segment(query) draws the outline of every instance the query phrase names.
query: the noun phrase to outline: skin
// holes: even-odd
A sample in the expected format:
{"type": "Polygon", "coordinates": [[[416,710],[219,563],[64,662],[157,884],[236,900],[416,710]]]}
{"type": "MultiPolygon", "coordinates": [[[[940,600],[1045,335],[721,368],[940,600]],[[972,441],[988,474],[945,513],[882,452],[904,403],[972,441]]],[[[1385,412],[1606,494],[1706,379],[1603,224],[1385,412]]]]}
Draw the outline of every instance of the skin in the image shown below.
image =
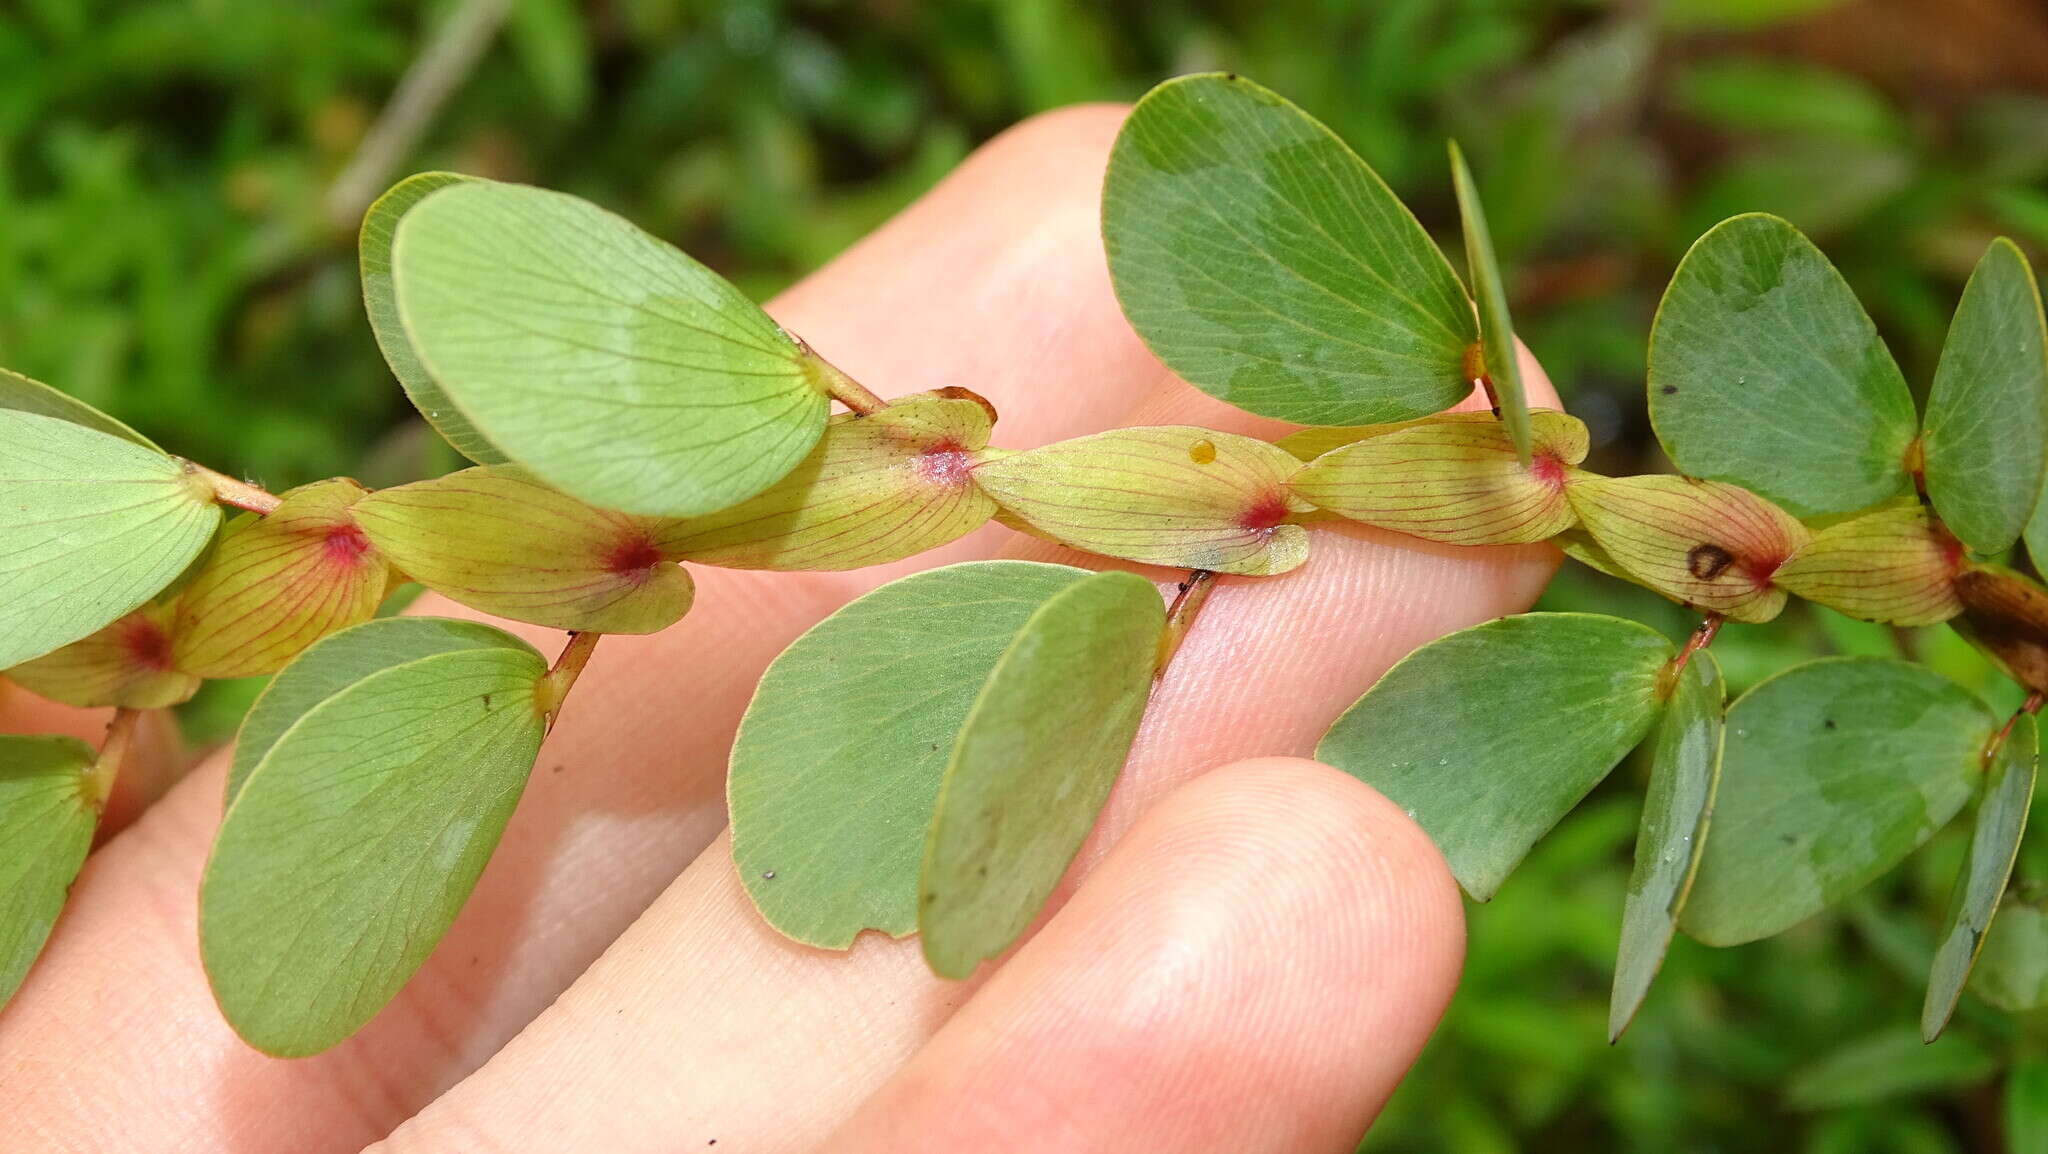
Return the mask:
{"type": "MultiPolygon", "coordinates": [[[[699,568],[697,608],[663,635],[607,638],[577,687],[474,899],[411,986],[358,1037],[312,1060],[270,1060],[237,1041],[215,1010],[196,956],[196,885],[220,811],[224,757],[216,752],[159,800],[139,789],[132,824],[92,856],[42,960],[0,1019],[0,1109],[12,1146],[57,1152],[456,1151],[793,1151],[948,1150],[1349,1151],[1415,1056],[1452,993],[1464,948],[1460,899],[1438,853],[1416,826],[1368,786],[1304,758],[1326,725],[1394,661],[1434,636],[1528,606],[1556,564],[1548,546],[1457,550],[1356,526],[1316,527],[1313,559],[1284,578],[1223,580],[1155,695],[1124,777],[1046,918],[1011,956],[962,984],[932,978],[914,943],[866,935],[845,955],[795,946],[768,929],[745,902],[722,831],[723,761],[760,671],[799,632],[865,588],[928,565],[994,555],[1103,564],[991,526],[912,562],[849,574],[759,574],[699,568]]],[[[1110,291],[1096,219],[1102,168],[1124,110],[1096,105],[1038,116],[990,143],[919,203],[768,307],[780,321],[883,396],[966,383],[999,407],[998,444],[1020,448],[1120,425],[1190,423],[1265,436],[1285,429],[1214,402],[1171,377],[1128,329],[1110,291]]],[[[94,717],[13,701],[6,728],[93,732],[94,717]]],[[[160,782],[176,759],[167,746],[138,781],[160,782]]],[[[551,653],[560,633],[514,627],[551,653]]],[[[431,597],[417,612],[475,616],[431,597]]],[[[1536,403],[1556,402],[1532,364],[1536,403]]]]}

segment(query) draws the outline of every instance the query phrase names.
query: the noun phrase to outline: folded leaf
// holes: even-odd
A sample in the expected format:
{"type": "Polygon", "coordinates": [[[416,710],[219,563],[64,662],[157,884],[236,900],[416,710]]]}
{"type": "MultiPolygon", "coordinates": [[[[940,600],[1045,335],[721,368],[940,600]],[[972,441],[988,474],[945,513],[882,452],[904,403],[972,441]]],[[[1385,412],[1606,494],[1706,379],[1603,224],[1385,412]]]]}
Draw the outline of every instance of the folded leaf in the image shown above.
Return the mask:
{"type": "Polygon", "coordinates": [[[1923,1039],[1930,1042],[1942,1032],[1952,1014],[2007,888],[2027,822],[2038,770],[2038,735],[2033,716],[2019,717],[1989,769],[1970,844],[1951,897],[1947,918],[1930,974],[1921,1022],[1923,1039]]]}
{"type": "Polygon", "coordinates": [[[989,520],[996,503],[972,482],[974,456],[987,446],[992,418],[979,400],[941,396],[903,398],[870,415],[843,414],[832,418],[817,446],[793,471],[759,495],[729,508],[688,520],[667,537],[678,556],[700,563],[734,568],[789,570],[844,570],[881,564],[919,554],[960,537],[989,520]]]}
{"type": "Polygon", "coordinates": [[[1461,886],[1476,900],[1488,900],[1536,841],[1577,804],[1648,731],[1661,706],[1657,676],[1674,651],[1659,633],[1635,622],[1588,614],[1535,613],[1499,619],[1440,638],[1408,655],[1335,722],[1316,749],[1317,758],[1364,780],[1408,811],[1436,843],[1461,886]]]}
{"type": "Polygon", "coordinates": [[[918,924],[924,954],[935,974],[965,979],[981,961],[1000,955],[1027,929],[1079,850],[1128,755],[1146,704],[1165,616],[1158,589],[1133,573],[1105,572],[1078,581],[1048,599],[1025,623],[991,670],[953,743],[924,845],[919,887],[918,924]]]}
{"type": "Polygon", "coordinates": [[[424,172],[410,176],[391,187],[370,206],[361,225],[358,247],[363,296],[371,329],[390,369],[412,402],[428,423],[465,457],[480,464],[502,463],[507,460],[451,401],[421,363],[406,334],[398,308],[392,273],[392,245],[399,220],[428,194],[448,186],[477,179],[449,172],[424,172]]]}
{"type": "Polygon", "coordinates": [[[209,679],[272,673],[323,635],[370,618],[384,595],[389,575],[387,563],[356,524],[350,510],[366,493],[352,481],[333,478],[284,493],[281,504],[266,516],[245,515],[235,519],[180,596],[171,657],[178,670],[209,679]]]}
{"type": "Polygon", "coordinates": [[[441,653],[386,669],[362,679],[311,708],[271,746],[229,806],[201,883],[199,924],[201,958],[223,1014],[246,1042],[275,1057],[305,1056],[332,1047],[366,1023],[393,997],[424,961],[467,899],[523,789],[543,734],[534,689],[547,667],[536,652],[522,645],[441,653]]]}
{"type": "Polygon", "coordinates": [[[1651,332],[1648,375],[1650,412],[1658,437],[1679,469],[1685,474],[1743,485],[1803,516],[1857,510],[1908,491],[1904,455],[1917,430],[1913,401],[1902,376],[1855,295],[1824,255],[1784,219],[1752,213],[1724,221],[1701,237],[1683,259],[1664,296],[1651,332]]]}
{"type": "Polygon", "coordinates": [[[1268,90],[1234,75],[1210,74],[1169,79],[1140,100],[1118,135],[1103,184],[1103,233],[1114,289],[1133,327],[1163,362],[1197,388],[1250,412],[1310,424],[1355,424],[1411,418],[1446,408],[1471,391],[1463,360],[1477,336],[1472,307],[1454,273],[1415,218],[1368,166],[1324,125],[1268,90]]]}
{"type": "Polygon", "coordinates": [[[0,668],[11,667],[84,638],[142,606],[170,584],[208,544],[221,517],[208,485],[174,457],[65,419],[0,408],[0,571],[0,668]]]}
{"type": "Polygon", "coordinates": [[[1731,707],[1712,834],[1680,923],[1687,934],[1710,945],[1733,945],[1772,936],[1857,891],[1923,843],[1967,802],[1982,770],[1980,750],[1997,722],[1977,697],[1934,672],[1892,659],[1851,657],[1820,660],[1796,667],[1758,684],[1731,707]]]}
{"type": "Polygon", "coordinates": [[[71,737],[0,735],[0,1006],[13,995],[43,946],[63,906],[69,888],[88,854],[98,815],[89,795],[87,776],[97,756],[91,747],[71,737]]]}
{"type": "Polygon", "coordinates": [[[46,384],[6,369],[0,369],[0,408],[56,418],[112,435],[149,449],[162,451],[157,445],[124,423],[88,404],[46,384]]]}
{"type": "Polygon", "coordinates": [[[593,505],[647,515],[682,516],[708,513],[753,496],[793,469],[811,449],[826,422],[828,368],[730,284],[690,258],[609,212],[568,195],[522,186],[468,180],[430,192],[399,219],[391,248],[395,296],[406,336],[427,372],[484,438],[542,480],[593,505]]]}
{"type": "Polygon", "coordinates": [[[728,786],[734,860],[754,905],[777,931],[806,944],[841,950],[866,928],[901,937],[917,927],[920,863],[940,784],[954,743],[996,665],[1037,611],[1063,590],[1091,576],[1085,569],[1025,562],[986,561],[937,568],[889,583],[847,604],[794,642],[763,675],[734,742],[728,786]]]}
{"type": "Polygon", "coordinates": [[[2048,336],[2035,277],[2022,251],[2008,239],[2000,238],[1991,245],[1971,275],[1955,312],[1929,394],[1922,438],[1926,492],[1943,521],[1960,540],[1980,554],[1996,554],[2010,546],[2027,523],[2042,488],[2044,464],[2048,464],[2048,336]]]}
{"type": "Polygon", "coordinates": [[[672,541],[678,522],[599,509],[542,483],[517,466],[480,466],[371,494],[354,508],[356,523],[393,565],[421,584],[467,606],[493,615],[562,629],[614,633],[652,633],[667,627],[684,616],[693,600],[694,583],[675,561],[679,553],[672,541]]]}
{"type": "Polygon", "coordinates": [[[1287,519],[1312,508],[1286,488],[1301,464],[1281,448],[1256,439],[1186,426],[1162,426],[1115,430],[983,460],[974,468],[974,480],[1004,511],[1045,537],[1082,550],[1139,562],[1246,575],[1269,575],[1290,571],[1307,559],[1308,533],[1287,519]]]}
{"type": "Polygon", "coordinates": [[[1288,484],[1296,496],[1350,519],[1431,540],[1464,545],[1524,543],[1549,539],[1576,521],[1565,492],[1567,469],[1583,460],[1588,446],[1586,427],[1575,418],[1548,410],[1531,414],[1535,453],[1530,466],[1521,464],[1505,426],[1486,413],[1447,414],[1425,419],[1327,451],[1302,468],[1288,484]]]}
{"type": "Polygon", "coordinates": [[[1766,622],[1782,611],[1787,595],[1773,583],[1778,568],[1810,539],[1808,530],[1784,511],[1739,486],[1666,475],[1606,478],[1579,473],[1566,488],[1572,506],[1590,536],[1608,558],[1640,583],[1683,604],[1745,622],[1766,622]]]}
{"type": "Polygon", "coordinates": [[[1608,1026],[1610,1043],[1619,1038],[1642,1003],[1664,957],[1702,859],[1711,820],[1723,751],[1725,686],[1718,666],[1708,651],[1696,651],[1673,680],[1671,695],[1645,747],[1650,754],[1650,779],[1640,823],[1623,915],[1608,1026]]]}
{"type": "Polygon", "coordinates": [[[476,622],[430,617],[391,617],[372,620],[331,634],[306,650],[269,681],[246,714],[236,740],[227,780],[226,797],[230,804],[248,776],[285,731],[319,703],[382,670],[441,653],[478,649],[517,649],[525,644],[502,630],[476,622]]]}
{"type": "Polygon", "coordinates": [[[1948,620],[1961,610],[1954,581],[1963,557],[1958,543],[1941,529],[1919,502],[1910,498],[1888,503],[1876,510],[1825,527],[1777,570],[1772,581],[1788,592],[1858,618],[1902,626],[1930,625],[1948,620]]]}
{"type": "Polygon", "coordinates": [[[199,689],[200,679],[173,667],[171,635],[176,613],[175,601],[162,601],[143,607],[90,636],[5,672],[9,679],[44,698],[80,707],[160,708],[185,702],[199,689]]]}
{"type": "Polygon", "coordinates": [[[1516,340],[1507,304],[1505,287],[1478,190],[1460,149],[1454,141],[1448,144],[1455,193],[1459,208],[1471,286],[1477,306],[1480,355],[1476,366],[1486,379],[1499,418],[1521,465],[1532,463],[1533,440],[1525,390],[1521,378],[1516,340]]]}

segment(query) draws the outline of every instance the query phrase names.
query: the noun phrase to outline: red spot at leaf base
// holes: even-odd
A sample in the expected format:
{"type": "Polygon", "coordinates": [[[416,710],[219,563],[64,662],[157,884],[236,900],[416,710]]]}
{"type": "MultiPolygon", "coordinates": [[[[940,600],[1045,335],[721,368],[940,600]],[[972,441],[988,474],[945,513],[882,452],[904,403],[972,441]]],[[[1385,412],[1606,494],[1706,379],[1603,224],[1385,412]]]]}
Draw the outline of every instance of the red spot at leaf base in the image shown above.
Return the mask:
{"type": "Polygon", "coordinates": [[[1239,518],[1239,525],[1247,530],[1266,531],[1275,528],[1285,520],[1289,512],[1285,499],[1278,494],[1270,494],[1249,507],[1239,518]]]}

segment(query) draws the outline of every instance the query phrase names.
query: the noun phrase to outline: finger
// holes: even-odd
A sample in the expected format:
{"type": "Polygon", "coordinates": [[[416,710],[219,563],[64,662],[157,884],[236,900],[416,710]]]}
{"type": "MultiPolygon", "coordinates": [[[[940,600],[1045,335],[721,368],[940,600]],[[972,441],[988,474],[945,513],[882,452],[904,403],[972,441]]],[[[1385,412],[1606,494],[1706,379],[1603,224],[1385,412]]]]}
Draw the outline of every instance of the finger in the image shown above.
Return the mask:
{"type": "MultiPolygon", "coordinates": [[[[844,955],[805,948],[780,937],[756,916],[734,874],[727,838],[708,849],[575,985],[484,1067],[393,1136],[392,1151],[514,1149],[525,1135],[544,1134],[560,1148],[656,1152],[717,1137],[743,1151],[807,1150],[926,1040],[963,999],[963,988],[931,977],[915,943],[865,935],[844,955]]],[[[1125,770],[1075,871],[1076,876],[1156,797],[1209,766],[1265,754],[1308,755],[1331,720],[1395,661],[1435,636],[1527,606],[1557,563],[1550,546],[1480,549],[1440,546],[1362,526],[1317,526],[1309,562],[1285,577],[1222,581],[1154,695],[1125,770]]],[[[1133,415],[1150,420],[1194,420],[1249,429],[1255,423],[1182,386],[1167,386],[1133,415]]],[[[1532,395],[1554,404],[1547,380],[1531,365],[1532,395]]]]}
{"type": "MultiPolygon", "coordinates": [[[[146,808],[164,795],[191,766],[175,718],[166,710],[144,711],[99,819],[95,842],[104,842],[139,817],[146,808]]],[[[103,743],[113,709],[80,709],[47,701],[5,680],[0,680],[0,733],[74,736],[97,748],[103,743]]]]}
{"type": "MultiPolygon", "coordinates": [[[[560,991],[700,850],[722,824],[722,772],[732,731],[762,669],[797,633],[887,571],[837,575],[759,574],[697,569],[698,605],[680,625],[653,638],[607,638],[584,676],[472,901],[422,972],[363,1035],[317,1059],[280,1064],[248,1051],[221,1022],[197,962],[194,928],[197,881],[221,808],[222,768],[218,758],[89,863],[46,955],[0,1021],[0,1116],[52,1149],[215,1151],[232,1139],[256,1148],[357,1149],[479,1063],[560,991]],[[75,1077],[81,1062],[96,1070],[90,1088],[75,1077]]],[[[1024,445],[1095,430],[1161,375],[1116,311],[1101,259],[1096,218],[1099,173],[1121,112],[1089,107],[1038,118],[989,146],[912,209],[770,307],[780,320],[885,395],[963,383],[990,397],[1002,411],[1005,444],[1024,445]]],[[[1008,533],[998,530],[911,562],[920,566],[989,550],[1008,533]]],[[[549,652],[562,643],[559,632],[518,629],[549,652]]],[[[475,616],[428,598],[425,611],[475,616]]]]}
{"type": "Polygon", "coordinates": [[[1178,788],[1137,822],[1065,908],[820,1148],[842,1154],[912,1150],[1186,1152],[1348,1153],[1426,1041],[1454,989],[1463,949],[1462,909],[1455,884],[1429,838],[1392,803],[1354,779],[1315,762],[1278,758],[1234,763],[1178,788]]]}

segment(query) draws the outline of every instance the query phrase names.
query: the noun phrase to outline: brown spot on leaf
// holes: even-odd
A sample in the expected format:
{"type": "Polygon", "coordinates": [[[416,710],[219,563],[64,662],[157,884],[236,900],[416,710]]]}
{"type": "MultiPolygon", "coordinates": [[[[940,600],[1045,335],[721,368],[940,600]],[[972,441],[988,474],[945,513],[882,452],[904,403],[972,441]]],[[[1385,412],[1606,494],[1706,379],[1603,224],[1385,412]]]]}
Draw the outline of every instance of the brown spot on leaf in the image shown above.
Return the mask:
{"type": "Polygon", "coordinates": [[[1686,563],[1688,572],[1696,579],[1710,581],[1720,576],[1735,562],[1735,556],[1727,549],[1717,544],[1703,543],[1688,551],[1686,563]]]}
{"type": "Polygon", "coordinates": [[[639,577],[661,562],[661,556],[651,540],[646,535],[636,533],[620,541],[604,558],[603,564],[608,571],[622,576],[639,577]]]}

